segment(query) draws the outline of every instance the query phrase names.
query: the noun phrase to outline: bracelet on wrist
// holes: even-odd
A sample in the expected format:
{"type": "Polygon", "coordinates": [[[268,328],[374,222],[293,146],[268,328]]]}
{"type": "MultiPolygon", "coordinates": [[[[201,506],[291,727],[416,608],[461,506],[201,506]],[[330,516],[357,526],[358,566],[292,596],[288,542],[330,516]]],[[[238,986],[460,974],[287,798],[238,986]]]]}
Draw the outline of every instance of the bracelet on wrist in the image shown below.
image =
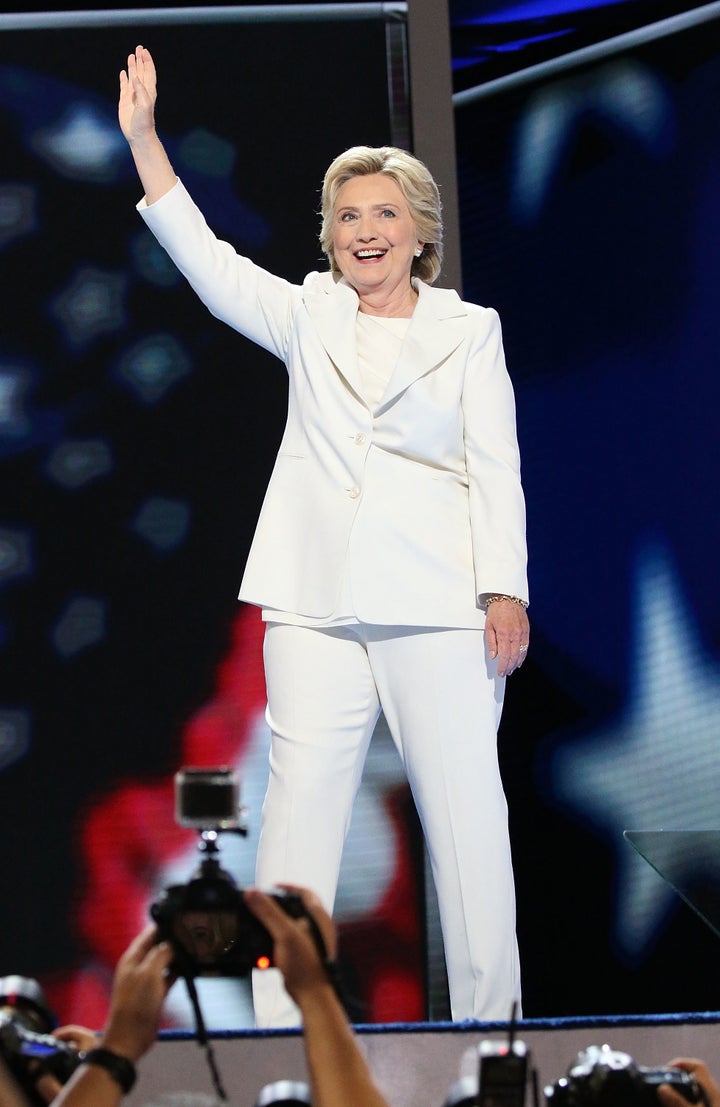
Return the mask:
{"type": "Polygon", "coordinates": [[[485,597],[485,605],[486,607],[495,602],[506,600],[516,604],[524,609],[528,608],[528,602],[520,597],[500,594],[493,594],[485,597]]]}
{"type": "Polygon", "coordinates": [[[128,1058],[101,1047],[90,1049],[83,1057],[83,1063],[97,1066],[105,1069],[120,1087],[124,1094],[128,1094],[136,1082],[136,1072],[134,1064],[128,1058]]]}

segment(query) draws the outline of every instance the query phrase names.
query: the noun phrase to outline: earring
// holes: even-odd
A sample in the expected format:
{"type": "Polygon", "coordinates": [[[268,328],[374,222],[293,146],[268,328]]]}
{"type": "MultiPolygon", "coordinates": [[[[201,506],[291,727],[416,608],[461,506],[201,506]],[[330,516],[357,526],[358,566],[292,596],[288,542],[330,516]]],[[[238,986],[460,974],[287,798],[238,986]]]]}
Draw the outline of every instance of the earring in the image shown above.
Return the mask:
{"type": "Polygon", "coordinates": [[[423,251],[423,247],[421,245],[415,252],[415,256],[419,258],[421,256],[423,251]]]}

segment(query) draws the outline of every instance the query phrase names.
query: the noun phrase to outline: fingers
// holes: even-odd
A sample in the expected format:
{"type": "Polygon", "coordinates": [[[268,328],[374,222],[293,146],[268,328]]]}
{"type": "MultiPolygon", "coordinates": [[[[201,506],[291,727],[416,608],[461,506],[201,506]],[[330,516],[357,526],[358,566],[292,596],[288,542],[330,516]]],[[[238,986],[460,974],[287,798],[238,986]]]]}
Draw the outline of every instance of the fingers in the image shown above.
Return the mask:
{"type": "Polygon", "coordinates": [[[249,888],[244,891],[243,897],[247,906],[252,913],[266,928],[274,939],[281,937],[289,921],[288,916],[271,896],[256,888],[249,888]]]}
{"type": "Polygon", "coordinates": [[[169,970],[173,957],[173,950],[168,942],[158,942],[158,931],[155,924],[150,924],[132,941],[118,962],[117,975],[125,979],[137,975],[162,978],[166,992],[176,978],[169,970]]]}
{"type": "Polygon", "coordinates": [[[519,637],[509,638],[499,635],[496,636],[494,650],[491,646],[489,654],[492,661],[497,656],[498,663],[497,668],[498,676],[503,677],[510,675],[523,665],[530,645],[527,640],[521,641],[519,637]]]}
{"type": "Polygon", "coordinates": [[[156,75],[154,63],[148,50],[139,45],[134,52],[129,54],[127,60],[127,69],[120,72],[120,90],[121,100],[135,98],[135,102],[145,107],[153,105],[156,95],[156,75]]]}
{"type": "MultiPolygon", "coordinates": [[[[704,1103],[709,1107],[720,1107],[720,1088],[711,1074],[705,1062],[697,1058],[680,1057],[674,1059],[669,1063],[670,1067],[678,1068],[694,1077],[701,1090],[704,1103]]],[[[666,1107],[687,1107],[687,1100],[681,1093],[669,1085],[661,1085],[658,1089],[658,1096],[666,1107]]]]}
{"type": "Polygon", "coordinates": [[[289,883],[282,883],[276,886],[285,892],[297,895],[301,899],[306,910],[313,913],[319,912],[326,914],[325,910],[320,899],[316,893],[307,888],[289,883]]]}
{"type": "Polygon", "coordinates": [[[97,1044],[97,1035],[91,1030],[85,1027],[74,1025],[68,1025],[57,1028],[52,1035],[59,1040],[72,1045],[79,1050],[87,1051],[97,1044]]]}
{"type": "Polygon", "coordinates": [[[328,956],[333,960],[336,954],[337,938],[335,926],[332,919],[316,893],[307,888],[289,884],[279,884],[280,888],[287,892],[294,893],[300,897],[307,912],[313,919],[321,935],[328,956]]]}
{"type": "Polygon", "coordinates": [[[486,644],[490,660],[497,660],[497,672],[500,677],[509,676],[524,663],[529,647],[530,630],[528,618],[523,607],[509,599],[488,605],[485,628],[486,644]]]}
{"type": "Polygon", "coordinates": [[[156,71],[154,61],[150,52],[147,48],[138,46],[138,51],[142,51],[143,75],[143,80],[150,93],[154,96],[156,85],[156,71]]]}
{"type": "MultiPolygon", "coordinates": [[[[294,931],[300,929],[310,937],[310,927],[307,919],[296,919],[288,915],[273,897],[254,887],[244,891],[244,899],[249,909],[265,926],[275,941],[286,938],[294,931]]],[[[280,884],[281,889],[299,896],[307,913],[313,920],[319,931],[328,956],[332,959],[335,955],[336,941],[335,927],[317,895],[308,889],[296,885],[280,884]]]]}
{"type": "Polygon", "coordinates": [[[158,932],[155,923],[150,923],[132,941],[122,956],[119,962],[129,965],[137,965],[144,959],[157,943],[158,932]]]}
{"type": "Polygon", "coordinates": [[[62,1089],[62,1085],[56,1077],[48,1073],[43,1073],[35,1082],[35,1091],[41,1101],[45,1104],[51,1104],[58,1095],[62,1089]]]}

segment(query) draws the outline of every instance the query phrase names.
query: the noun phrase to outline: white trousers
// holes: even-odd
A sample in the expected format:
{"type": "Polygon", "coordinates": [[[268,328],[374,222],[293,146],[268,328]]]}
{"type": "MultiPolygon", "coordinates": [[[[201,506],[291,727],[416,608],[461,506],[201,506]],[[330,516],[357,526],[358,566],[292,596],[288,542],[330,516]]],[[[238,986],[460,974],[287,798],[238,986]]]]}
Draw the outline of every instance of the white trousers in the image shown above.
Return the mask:
{"type": "MultiPolygon", "coordinates": [[[[332,628],[313,628],[271,623],[266,628],[264,651],[268,698],[267,718],[272,732],[269,784],[263,808],[256,877],[261,887],[290,882],[312,888],[332,912],[343,846],[370,739],[381,708],[403,763],[425,835],[439,903],[453,1019],[506,1020],[520,997],[520,975],[515,929],[515,902],[506,805],[497,762],[497,735],[505,683],[486,654],[483,630],[372,626],[362,623],[332,628]]],[[[258,1026],[291,1025],[300,1021],[287,996],[267,974],[254,974],[256,1021],[258,1026]]]]}

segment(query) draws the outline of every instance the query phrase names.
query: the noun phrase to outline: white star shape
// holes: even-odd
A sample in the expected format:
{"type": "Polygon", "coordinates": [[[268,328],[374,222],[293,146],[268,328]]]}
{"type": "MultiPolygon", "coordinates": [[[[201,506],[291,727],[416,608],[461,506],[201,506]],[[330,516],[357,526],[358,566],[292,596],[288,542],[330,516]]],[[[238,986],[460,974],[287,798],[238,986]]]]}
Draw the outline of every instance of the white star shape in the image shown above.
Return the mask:
{"type": "Polygon", "coordinates": [[[33,136],[33,145],[39,154],[61,174],[72,179],[113,180],[120,156],[124,153],[124,141],[117,127],[114,127],[91,106],[76,103],[70,107],[60,122],[53,126],[41,129],[33,136]]]}
{"type": "MultiPolygon", "coordinates": [[[[720,732],[720,667],[703,646],[682,593],[679,576],[666,552],[653,546],[641,556],[637,574],[630,694],[624,713],[615,722],[557,751],[553,764],[554,789],[561,802],[606,829],[615,844],[617,871],[616,937],[621,949],[632,958],[639,958],[676,901],[676,893],[623,838],[623,830],[700,830],[719,826],[720,767],[716,741],[720,732]]],[[[690,844],[676,871],[682,877],[692,875],[701,863],[690,844]]]]}

